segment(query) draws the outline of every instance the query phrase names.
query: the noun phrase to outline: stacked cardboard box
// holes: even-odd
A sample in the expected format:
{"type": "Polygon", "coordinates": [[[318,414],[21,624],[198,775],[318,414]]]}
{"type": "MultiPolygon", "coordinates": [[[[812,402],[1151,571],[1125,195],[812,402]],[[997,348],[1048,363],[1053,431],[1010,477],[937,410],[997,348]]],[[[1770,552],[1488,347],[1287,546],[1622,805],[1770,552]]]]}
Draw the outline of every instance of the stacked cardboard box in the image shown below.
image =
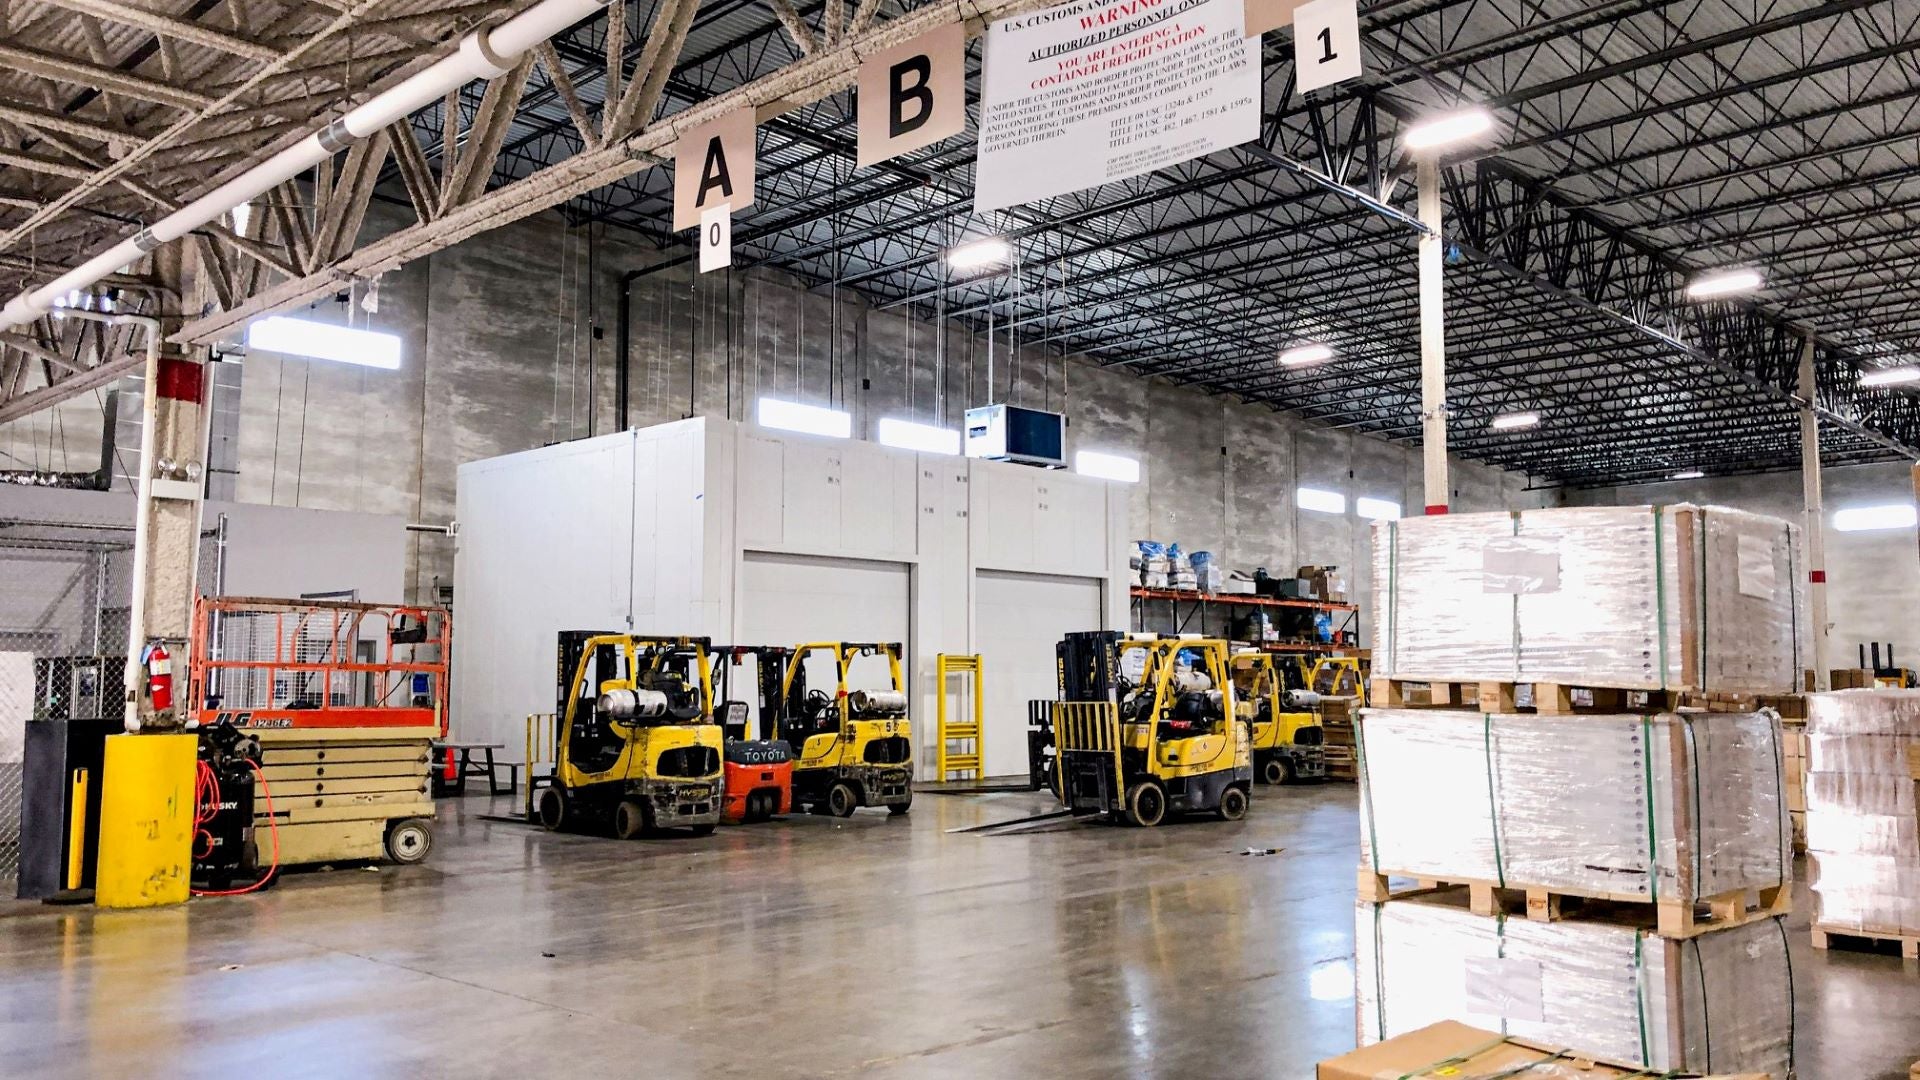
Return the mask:
{"type": "Polygon", "coordinates": [[[1424,709],[1366,710],[1361,726],[1368,785],[1362,808],[1363,859],[1370,867],[1418,878],[1521,885],[1578,896],[1688,905],[1749,890],[1774,890],[1789,880],[1791,857],[1781,729],[1771,712],[1545,716],[1424,709]]]}
{"type": "Polygon", "coordinates": [[[1553,510],[1413,519],[1375,526],[1376,676],[1433,685],[1427,699],[1444,707],[1475,682],[1482,711],[1441,708],[1364,709],[1356,729],[1363,812],[1362,898],[1357,910],[1358,1021],[1363,1044],[1445,1020],[1497,1024],[1504,1032],[1658,1070],[1724,1069],[1789,1073],[1792,1000],[1783,913],[1790,895],[1791,846],[1784,741],[1778,715],[1738,696],[1796,691],[1803,652],[1793,530],[1782,521],[1688,506],[1553,510]],[[1672,692],[1717,693],[1712,710],[1677,709],[1672,692]]]}
{"type": "MultiPolygon", "coordinates": [[[[1454,1080],[1492,1080],[1517,1077],[1533,1080],[1647,1080],[1644,1068],[1594,1059],[1592,1055],[1554,1044],[1530,1041],[1445,1020],[1381,1043],[1318,1063],[1315,1080],[1359,1080],[1447,1078],[1454,1080]]],[[[1765,1073],[1722,1075],[1717,1080],[1770,1080],[1765,1073]]]]}
{"type": "Polygon", "coordinates": [[[1806,791],[1807,747],[1804,716],[1792,719],[1782,716],[1786,799],[1790,817],[1793,851],[1797,854],[1806,852],[1806,791]]]}
{"type": "Polygon", "coordinates": [[[1816,942],[1833,933],[1899,940],[1911,946],[1920,939],[1920,823],[1917,819],[1913,756],[1920,745],[1920,690],[1849,690],[1809,696],[1805,730],[1806,834],[1816,942]]]}
{"type": "Polygon", "coordinates": [[[1375,674],[1393,679],[1536,682],[1615,688],[1793,693],[1810,648],[1795,528],[1784,522],[1731,509],[1678,506],[1568,508],[1414,518],[1374,525],[1375,674]]]}
{"type": "Polygon", "coordinates": [[[1448,1019],[1499,1028],[1508,1034],[1654,1070],[1733,1070],[1789,1075],[1793,1023],[1787,936],[1781,919],[1769,919],[1682,940],[1662,938],[1630,924],[1600,920],[1541,922],[1489,919],[1442,900],[1413,899],[1360,907],[1356,926],[1357,1010],[1364,1045],[1448,1019]]]}

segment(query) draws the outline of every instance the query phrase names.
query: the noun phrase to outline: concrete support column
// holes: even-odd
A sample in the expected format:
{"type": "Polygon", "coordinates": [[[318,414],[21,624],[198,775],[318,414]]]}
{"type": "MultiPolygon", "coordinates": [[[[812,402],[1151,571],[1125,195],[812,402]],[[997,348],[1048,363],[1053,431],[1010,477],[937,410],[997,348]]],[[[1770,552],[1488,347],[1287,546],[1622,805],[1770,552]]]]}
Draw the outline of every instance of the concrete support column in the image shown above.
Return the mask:
{"type": "Polygon", "coordinates": [[[1431,515],[1448,513],[1450,498],[1448,467],[1444,335],[1442,217],[1438,160],[1426,156],[1416,161],[1419,219],[1430,231],[1422,234],[1418,242],[1418,277],[1422,389],[1422,425],[1425,513],[1431,515]]]}
{"type": "Polygon", "coordinates": [[[1824,552],[1824,518],[1818,418],[1814,406],[1816,392],[1815,345],[1810,337],[1803,341],[1799,364],[1799,389],[1804,401],[1800,409],[1804,506],[1804,533],[1812,627],[1812,664],[1816,691],[1829,690],[1829,623],[1824,552]]]}
{"type": "Polygon", "coordinates": [[[158,326],[145,324],[154,346],[148,348],[143,399],[143,418],[128,647],[126,726],[130,730],[178,727],[186,719],[186,675],[199,549],[208,419],[203,365],[196,359],[157,347],[158,326]],[[173,700],[167,709],[157,709],[149,691],[145,654],[151,646],[165,647],[173,680],[173,700]]]}

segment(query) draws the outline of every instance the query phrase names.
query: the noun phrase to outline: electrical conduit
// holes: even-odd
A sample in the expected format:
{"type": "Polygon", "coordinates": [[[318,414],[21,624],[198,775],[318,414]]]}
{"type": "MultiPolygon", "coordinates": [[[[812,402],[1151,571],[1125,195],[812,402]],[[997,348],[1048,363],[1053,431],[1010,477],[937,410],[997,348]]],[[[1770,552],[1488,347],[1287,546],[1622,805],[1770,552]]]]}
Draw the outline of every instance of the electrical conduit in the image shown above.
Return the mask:
{"type": "Polygon", "coordinates": [[[353,109],[303,139],[40,288],[24,290],[0,309],[0,331],[24,326],[53,309],[56,301],[73,291],[85,289],[164,244],[182,236],[250,200],[475,79],[490,80],[508,72],[528,49],[599,10],[606,0],[545,0],[496,28],[476,30],[462,39],[456,52],[353,109]]]}

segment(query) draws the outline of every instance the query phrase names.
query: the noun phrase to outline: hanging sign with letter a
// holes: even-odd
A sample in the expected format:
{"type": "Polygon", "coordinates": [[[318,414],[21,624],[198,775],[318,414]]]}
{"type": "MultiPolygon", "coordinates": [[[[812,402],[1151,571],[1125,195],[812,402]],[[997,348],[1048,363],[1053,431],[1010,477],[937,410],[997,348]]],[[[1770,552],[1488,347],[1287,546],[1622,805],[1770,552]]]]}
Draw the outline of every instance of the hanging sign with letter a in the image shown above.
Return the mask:
{"type": "Polygon", "coordinates": [[[729,204],[736,213],[753,203],[756,163],[754,110],[750,105],[682,133],[675,146],[674,231],[699,228],[703,211],[729,204]]]}
{"type": "Polygon", "coordinates": [[[966,40],[964,24],[956,23],[927,32],[909,41],[864,59],[857,74],[857,167],[866,167],[921,148],[963,132],[966,120],[965,58],[966,40]]]}

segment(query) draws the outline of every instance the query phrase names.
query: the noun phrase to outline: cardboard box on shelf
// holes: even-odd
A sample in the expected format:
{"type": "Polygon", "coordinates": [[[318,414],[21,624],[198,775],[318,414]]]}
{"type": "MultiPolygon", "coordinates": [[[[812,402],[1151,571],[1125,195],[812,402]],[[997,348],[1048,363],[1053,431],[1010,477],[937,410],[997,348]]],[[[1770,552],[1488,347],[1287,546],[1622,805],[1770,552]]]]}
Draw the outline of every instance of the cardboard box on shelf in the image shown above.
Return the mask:
{"type": "MultiPolygon", "coordinates": [[[[1454,1080],[1515,1076],[1551,1080],[1621,1080],[1648,1075],[1644,1068],[1599,1061],[1552,1046],[1538,1045],[1453,1021],[1445,1021],[1318,1063],[1315,1080],[1378,1080],[1382,1077],[1398,1077],[1406,1080],[1442,1076],[1454,1080]]],[[[1767,1073],[1750,1073],[1723,1077],[1719,1080],[1767,1080],[1767,1073]]]]}

